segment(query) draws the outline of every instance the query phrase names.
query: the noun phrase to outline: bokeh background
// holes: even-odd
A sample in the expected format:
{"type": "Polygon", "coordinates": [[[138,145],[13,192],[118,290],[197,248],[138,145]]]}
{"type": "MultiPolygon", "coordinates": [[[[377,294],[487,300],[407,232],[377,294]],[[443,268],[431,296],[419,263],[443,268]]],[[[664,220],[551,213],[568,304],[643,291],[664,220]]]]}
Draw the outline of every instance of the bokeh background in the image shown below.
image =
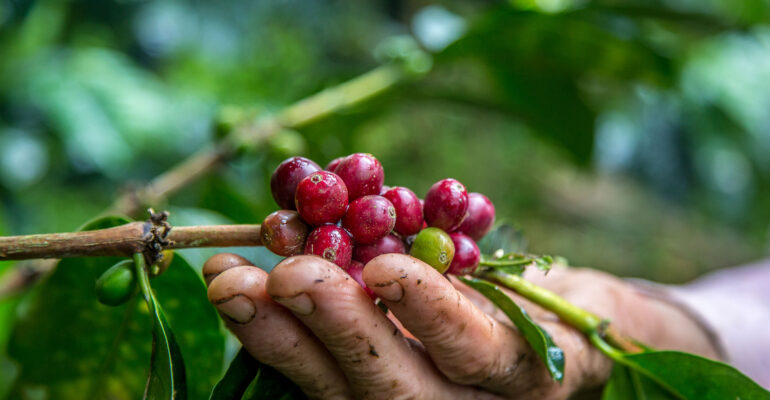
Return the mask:
{"type": "MultiPolygon", "coordinates": [[[[283,159],[299,152],[323,165],[335,157],[353,152],[373,152],[386,168],[386,184],[408,186],[421,196],[439,178],[454,177],[494,200],[499,220],[511,221],[524,235],[532,252],[565,256],[571,263],[669,283],[683,283],[708,271],[766,257],[770,246],[770,3],[766,0],[635,0],[373,1],[220,0],[216,1],[50,1],[2,0],[0,10],[0,235],[71,231],[106,208],[120,193],[152,178],[216,139],[211,127],[220,107],[237,104],[265,116],[292,102],[366,72],[383,62],[383,49],[411,36],[434,56],[430,72],[383,95],[305,127],[284,143],[244,155],[173,196],[165,206],[178,224],[217,222],[256,223],[276,208],[267,185],[271,171],[283,159]]],[[[4,308],[0,331],[6,336],[15,314],[4,308]]],[[[257,251],[258,262],[275,263],[275,259],[257,251]]],[[[198,269],[204,253],[189,252],[198,269]]],[[[4,262],[0,268],[8,272],[14,264],[4,262]]]]}

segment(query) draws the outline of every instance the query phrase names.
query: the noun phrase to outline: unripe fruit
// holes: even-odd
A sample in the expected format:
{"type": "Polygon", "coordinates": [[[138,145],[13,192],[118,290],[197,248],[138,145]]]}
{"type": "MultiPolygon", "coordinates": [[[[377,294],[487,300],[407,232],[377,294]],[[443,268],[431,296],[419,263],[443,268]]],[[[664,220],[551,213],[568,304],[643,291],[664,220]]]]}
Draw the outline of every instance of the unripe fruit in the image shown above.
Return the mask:
{"type": "Polygon", "coordinates": [[[390,233],[395,225],[397,216],[395,209],[390,201],[383,197],[378,195],[369,195],[357,199],[351,202],[345,215],[342,221],[343,227],[349,231],[357,243],[366,244],[371,244],[390,233]]]}
{"type": "Polygon", "coordinates": [[[150,278],[154,278],[164,273],[168,268],[172,262],[174,257],[174,250],[163,250],[161,253],[162,256],[160,260],[151,265],[149,269],[148,274],[150,278]]]}
{"type": "Polygon", "coordinates": [[[347,273],[363,288],[366,293],[372,300],[376,299],[377,295],[367,286],[362,277],[362,273],[364,266],[362,263],[354,260],[346,270],[347,273]]]}
{"type": "Polygon", "coordinates": [[[348,191],[344,182],[336,174],[326,171],[320,171],[309,174],[297,184],[295,199],[296,208],[304,221],[314,226],[318,226],[328,223],[336,223],[345,213],[348,202],[348,191]]]}
{"type": "Polygon", "coordinates": [[[318,255],[336,264],[344,269],[350,265],[352,257],[352,250],[353,246],[351,238],[346,231],[341,228],[334,225],[323,225],[313,230],[307,238],[304,254],[318,255]]]}
{"type": "Polygon", "coordinates": [[[423,212],[421,204],[418,197],[410,189],[403,187],[393,187],[382,196],[386,198],[392,203],[396,211],[396,223],[394,229],[396,232],[404,236],[407,236],[418,233],[422,228],[424,222],[423,217],[423,212]]]}
{"type": "Polygon", "coordinates": [[[405,246],[401,239],[391,233],[371,244],[363,244],[355,245],[353,251],[353,259],[364,264],[368,263],[372,259],[382,254],[393,253],[405,254],[406,250],[405,246]]]}
{"type": "Polygon", "coordinates": [[[482,194],[473,192],[468,194],[468,210],[467,215],[457,231],[464,233],[477,241],[487,234],[494,224],[495,218],[495,208],[493,204],[487,197],[482,194]]]}
{"type": "Polygon", "coordinates": [[[468,208],[468,195],[465,188],[458,180],[451,179],[444,179],[434,184],[429,190],[424,199],[424,217],[428,226],[435,227],[448,231],[454,231],[459,227],[466,215],[468,208]]]}
{"type": "Polygon", "coordinates": [[[336,168],[339,164],[345,157],[339,157],[334,159],[325,166],[324,170],[331,172],[334,172],[336,168]]]}
{"type": "Polygon", "coordinates": [[[342,178],[348,188],[350,202],[365,195],[378,195],[384,182],[384,171],[382,166],[376,158],[370,154],[362,153],[354,153],[343,159],[336,168],[334,172],[342,178]]]}
{"type": "Polygon", "coordinates": [[[136,292],[137,284],[137,280],[134,268],[134,262],[131,260],[125,260],[115,264],[103,273],[96,282],[95,287],[96,295],[99,302],[106,305],[113,306],[117,306],[124,303],[136,292]]]}
{"type": "Polygon", "coordinates": [[[418,233],[413,242],[410,251],[410,255],[421,260],[442,273],[446,272],[452,262],[455,251],[454,245],[449,235],[441,229],[433,227],[429,227],[418,233]]]}
{"type": "Polygon", "coordinates": [[[302,254],[307,236],[309,232],[309,227],[301,219],[299,215],[296,211],[286,210],[280,210],[272,213],[267,216],[262,223],[260,232],[263,245],[275,254],[286,257],[294,255],[302,254]]]}
{"type": "Polygon", "coordinates": [[[477,268],[481,259],[480,251],[474,240],[470,237],[462,233],[456,232],[449,235],[454,245],[455,250],[455,254],[447,273],[457,275],[461,275],[472,274],[477,268]]]}
{"type": "Polygon", "coordinates": [[[202,271],[202,273],[207,286],[221,273],[231,268],[239,266],[252,266],[253,264],[245,258],[236,254],[230,253],[218,253],[208,259],[204,264],[202,271]]]}
{"type": "Polygon", "coordinates": [[[280,208],[293,210],[295,207],[295,194],[298,183],[308,175],[322,169],[316,163],[306,158],[300,157],[292,157],[279,164],[271,177],[270,186],[273,197],[280,208]]]}

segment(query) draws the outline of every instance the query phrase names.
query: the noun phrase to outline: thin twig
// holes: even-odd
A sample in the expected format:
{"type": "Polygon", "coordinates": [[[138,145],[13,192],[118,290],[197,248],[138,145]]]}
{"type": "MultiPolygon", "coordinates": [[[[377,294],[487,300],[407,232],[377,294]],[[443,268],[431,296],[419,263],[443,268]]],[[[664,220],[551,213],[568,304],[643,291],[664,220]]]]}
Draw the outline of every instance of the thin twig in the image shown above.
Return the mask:
{"type": "MultiPolygon", "coordinates": [[[[58,258],[100,256],[130,256],[136,253],[144,253],[153,249],[148,248],[152,242],[152,237],[147,235],[151,228],[151,224],[144,222],[134,222],[111,228],[90,231],[28,235],[20,236],[0,237],[0,261],[42,258],[58,258]]],[[[211,225],[209,226],[197,226],[175,227],[171,230],[166,239],[168,243],[163,249],[174,249],[208,247],[261,246],[260,225],[211,225]]]]}

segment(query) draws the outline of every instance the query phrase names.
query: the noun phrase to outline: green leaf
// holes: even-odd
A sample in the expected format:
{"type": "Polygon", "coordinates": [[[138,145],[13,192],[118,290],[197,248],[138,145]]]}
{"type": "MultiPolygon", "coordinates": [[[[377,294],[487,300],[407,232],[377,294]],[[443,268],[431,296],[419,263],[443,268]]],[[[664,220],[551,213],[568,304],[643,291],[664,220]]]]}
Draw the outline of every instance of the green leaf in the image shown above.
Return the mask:
{"type": "Polygon", "coordinates": [[[249,385],[241,400],[296,400],[305,399],[306,397],[301,391],[298,386],[274,369],[269,366],[261,363],[255,380],[249,385]]]}
{"type": "Polygon", "coordinates": [[[602,396],[602,400],[631,400],[678,399],[678,397],[670,393],[655,382],[638,372],[619,363],[615,363],[613,367],[612,373],[604,389],[602,396]]]}
{"type": "Polygon", "coordinates": [[[479,292],[491,301],[506,314],[543,361],[554,380],[561,382],[564,376],[564,364],[565,360],[563,350],[555,345],[549,334],[532,320],[528,315],[525,310],[512,301],[506,294],[495,285],[483,280],[474,278],[469,279],[461,277],[457,277],[462,281],[479,292]]]}
{"type": "Polygon", "coordinates": [[[259,369],[259,364],[245,349],[241,348],[232,361],[224,375],[214,387],[209,398],[211,400],[226,400],[235,399],[241,397],[250,384],[255,378],[259,369]]]}
{"type": "Polygon", "coordinates": [[[504,222],[488,233],[477,243],[482,254],[491,255],[502,248],[503,253],[520,252],[525,250],[527,246],[526,240],[521,231],[517,229],[512,225],[504,222]]]}
{"type": "Polygon", "coordinates": [[[187,384],[187,391],[191,399],[203,399],[207,396],[221,374],[225,359],[225,331],[218,314],[208,300],[206,286],[201,277],[185,258],[176,251],[171,263],[163,274],[150,280],[158,303],[162,305],[168,321],[177,335],[177,342],[181,350],[186,368],[187,384]]]}
{"type": "Polygon", "coordinates": [[[677,397],[692,400],[718,400],[722,399],[765,400],[770,399],[770,393],[759,385],[733,367],[726,364],[691,354],[673,351],[656,351],[627,355],[623,356],[622,362],[628,367],[648,377],[667,389],[677,397]]]}
{"type": "Polygon", "coordinates": [[[148,271],[145,264],[143,254],[137,252],[134,256],[134,261],[142,292],[148,307],[153,324],[152,349],[150,372],[144,395],[144,399],[187,399],[187,392],[185,370],[182,354],[160,305],[158,304],[149,282],[148,271]]]}
{"type": "Polygon", "coordinates": [[[210,400],[228,400],[232,399],[255,400],[262,400],[277,399],[284,400],[301,399],[306,398],[296,385],[271,367],[260,363],[251,356],[245,349],[241,349],[231,363],[226,373],[213,389],[210,400]]]}
{"type": "MultiPolygon", "coordinates": [[[[18,309],[18,317],[9,338],[8,355],[18,367],[18,376],[11,389],[10,398],[26,398],[26,394],[44,391],[50,399],[136,399],[141,397],[146,385],[151,349],[152,328],[147,307],[138,295],[119,307],[104,306],[95,299],[94,283],[101,274],[122,258],[114,257],[64,259],[55,270],[22,299],[18,309]]],[[[162,304],[168,321],[177,333],[177,340],[187,367],[188,393],[191,399],[206,398],[221,373],[224,360],[224,336],[218,315],[208,301],[205,286],[200,277],[180,255],[176,254],[168,270],[162,275],[152,280],[157,300],[162,304]]],[[[86,229],[104,228],[129,222],[117,216],[90,222],[86,229]]]]}
{"type": "Polygon", "coordinates": [[[88,231],[93,230],[104,229],[121,225],[133,222],[125,216],[113,215],[112,216],[98,217],[90,220],[85,223],[78,228],[78,231],[88,231]]]}

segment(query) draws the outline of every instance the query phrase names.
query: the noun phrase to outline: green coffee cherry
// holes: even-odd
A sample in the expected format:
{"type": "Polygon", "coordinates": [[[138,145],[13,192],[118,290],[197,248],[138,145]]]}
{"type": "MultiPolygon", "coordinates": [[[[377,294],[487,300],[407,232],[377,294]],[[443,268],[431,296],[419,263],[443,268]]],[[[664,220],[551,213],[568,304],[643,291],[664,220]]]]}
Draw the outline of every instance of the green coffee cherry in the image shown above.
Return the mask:
{"type": "Polygon", "coordinates": [[[134,268],[134,264],[132,260],[124,260],[112,266],[101,275],[96,282],[95,287],[97,298],[103,305],[116,306],[123,304],[135,293],[137,286],[137,280],[134,268]]]}
{"type": "Polygon", "coordinates": [[[453,242],[448,234],[439,228],[430,227],[424,229],[418,233],[413,243],[410,251],[410,255],[421,260],[430,265],[441,273],[444,273],[449,267],[454,256],[455,250],[453,242]]]}
{"type": "Polygon", "coordinates": [[[174,250],[163,250],[162,253],[162,259],[158,262],[152,265],[149,269],[149,277],[152,278],[156,277],[162,274],[169,266],[172,263],[174,255],[174,250]]]}

